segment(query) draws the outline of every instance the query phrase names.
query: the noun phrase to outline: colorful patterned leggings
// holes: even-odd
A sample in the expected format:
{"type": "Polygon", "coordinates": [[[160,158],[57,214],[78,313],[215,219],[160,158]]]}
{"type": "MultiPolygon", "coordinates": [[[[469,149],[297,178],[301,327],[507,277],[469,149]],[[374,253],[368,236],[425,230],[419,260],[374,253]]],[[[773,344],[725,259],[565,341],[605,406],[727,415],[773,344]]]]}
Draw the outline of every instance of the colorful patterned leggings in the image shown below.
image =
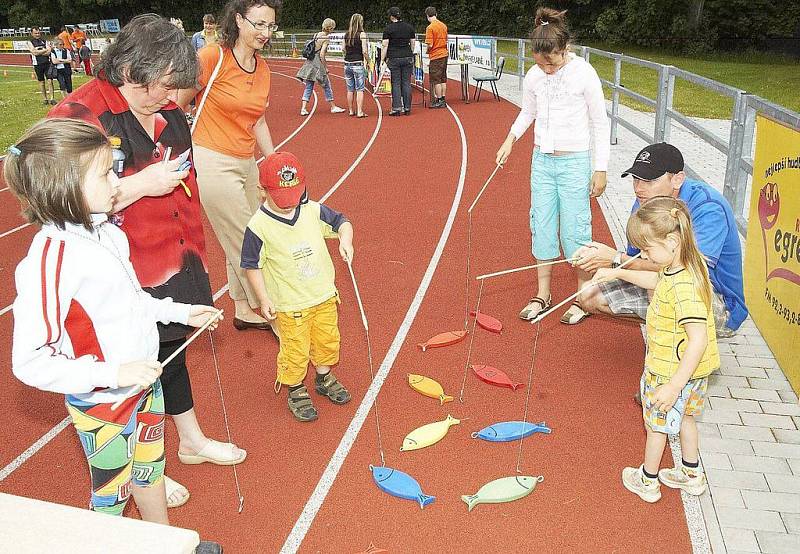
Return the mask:
{"type": "Polygon", "coordinates": [[[111,411],[111,404],[88,404],[68,394],[64,400],[86,455],[91,473],[92,489],[90,508],[94,511],[121,516],[131,492],[131,483],[141,487],[148,487],[159,483],[163,476],[165,460],[164,453],[164,401],[160,381],[157,380],[149,390],[142,394],[138,402],[127,407],[124,403],[117,411],[111,411]]]}

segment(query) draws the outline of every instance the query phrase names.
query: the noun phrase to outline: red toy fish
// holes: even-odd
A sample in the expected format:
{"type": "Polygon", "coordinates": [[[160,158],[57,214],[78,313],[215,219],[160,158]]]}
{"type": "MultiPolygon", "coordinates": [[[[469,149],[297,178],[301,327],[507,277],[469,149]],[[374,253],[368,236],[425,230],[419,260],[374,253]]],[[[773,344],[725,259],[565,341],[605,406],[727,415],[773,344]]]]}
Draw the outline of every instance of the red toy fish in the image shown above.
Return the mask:
{"type": "Polygon", "coordinates": [[[491,332],[499,334],[502,330],[502,324],[500,321],[493,317],[483,313],[473,311],[469,314],[475,318],[477,312],[477,324],[484,329],[491,332]]]}
{"type": "Polygon", "coordinates": [[[485,365],[477,365],[473,364],[471,367],[478,378],[487,383],[497,386],[510,388],[514,390],[524,385],[524,383],[514,383],[505,372],[494,367],[485,365]]]}
{"type": "Polygon", "coordinates": [[[438,334],[423,343],[419,343],[418,346],[422,349],[423,353],[427,348],[433,348],[442,347],[458,343],[464,339],[467,334],[467,331],[449,331],[444,333],[438,334]]]}

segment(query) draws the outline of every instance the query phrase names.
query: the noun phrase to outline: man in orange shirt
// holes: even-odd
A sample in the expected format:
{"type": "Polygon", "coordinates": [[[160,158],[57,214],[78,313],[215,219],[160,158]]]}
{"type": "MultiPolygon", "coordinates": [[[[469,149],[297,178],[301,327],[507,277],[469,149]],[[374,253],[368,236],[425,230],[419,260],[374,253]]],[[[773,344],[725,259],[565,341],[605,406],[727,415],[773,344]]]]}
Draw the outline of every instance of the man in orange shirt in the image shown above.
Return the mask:
{"type": "Polygon", "coordinates": [[[445,94],[446,90],[448,50],[447,45],[447,26],[437,18],[437,9],[429,6],[425,11],[429,24],[426,30],[426,37],[425,41],[428,46],[430,84],[434,99],[430,106],[432,108],[446,108],[445,94]]]}
{"type": "Polygon", "coordinates": [[[80,53],[82,47],[86,40],[86,35],[80,28],[76,26],[70,35],[70,38],[74,49],[73,64],[77,72],[80,67],[80,63],[82,60],[80,53]]]}

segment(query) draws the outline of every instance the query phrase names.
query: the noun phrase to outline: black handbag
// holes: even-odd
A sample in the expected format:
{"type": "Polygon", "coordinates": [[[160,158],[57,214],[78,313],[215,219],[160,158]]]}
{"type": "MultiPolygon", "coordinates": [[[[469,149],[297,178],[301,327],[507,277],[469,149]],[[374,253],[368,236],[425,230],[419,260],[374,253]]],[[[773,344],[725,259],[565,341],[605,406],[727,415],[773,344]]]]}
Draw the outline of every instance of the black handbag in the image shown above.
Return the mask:
{"type": "Polygon", "coordinates": [[[48,79],[52,80],[56,80],[58,76],[58,71],[57,64],[50,63],[45,73],[45,77],[48,79]]]}

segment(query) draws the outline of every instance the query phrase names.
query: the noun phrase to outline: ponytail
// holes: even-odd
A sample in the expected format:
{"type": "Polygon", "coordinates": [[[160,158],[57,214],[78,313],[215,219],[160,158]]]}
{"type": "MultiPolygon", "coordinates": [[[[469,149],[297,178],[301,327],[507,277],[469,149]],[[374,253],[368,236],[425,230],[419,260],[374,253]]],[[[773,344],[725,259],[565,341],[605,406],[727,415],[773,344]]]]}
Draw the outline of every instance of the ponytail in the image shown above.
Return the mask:
{"type": "Polygon", "coordinates": [[[565,51],[571,39],[566,24],[566,10],[562,11],[558,11],[551,8],[541,7],[536,11],[535,18],[535,26],[530,35],[532,51],[535,53],[548,54],[565,51]]]}
{"type": "Polygon", "coordinates": [[[688,209],[682,201],[672,197],[655,197],[646,202],[630,217],[627,227],[628,239],[632,245],[640,249],[650,246],[655,240],[665,240],[670,233],[678,236],[681,248],[680,264],[690,272],[705,305],[710,309],[712,296],[712,289],[705,259],[697,246],[688,209]]]}

